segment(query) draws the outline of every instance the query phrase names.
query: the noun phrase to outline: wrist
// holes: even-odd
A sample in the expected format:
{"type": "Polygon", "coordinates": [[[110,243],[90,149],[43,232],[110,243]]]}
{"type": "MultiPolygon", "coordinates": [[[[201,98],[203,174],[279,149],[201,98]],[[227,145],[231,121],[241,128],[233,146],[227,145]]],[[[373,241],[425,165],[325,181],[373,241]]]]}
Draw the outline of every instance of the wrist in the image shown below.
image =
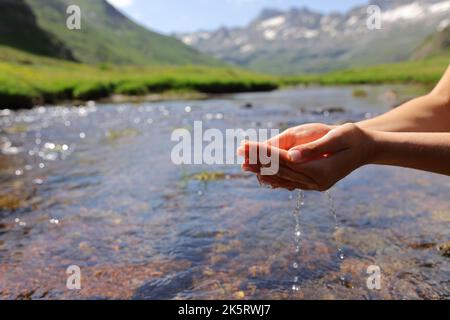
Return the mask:
{"type": "Polygon", "coordinates": [[[361,148],[362,152],[361,157],[361,166],[369,165],[370,164],[374,164],[379,156],[381,148],[380,147],[380,140],[378,136],[378,131],[367,129],[363,127],[362,128],[358,125],[357,125],[362,134],[361,148]]]}

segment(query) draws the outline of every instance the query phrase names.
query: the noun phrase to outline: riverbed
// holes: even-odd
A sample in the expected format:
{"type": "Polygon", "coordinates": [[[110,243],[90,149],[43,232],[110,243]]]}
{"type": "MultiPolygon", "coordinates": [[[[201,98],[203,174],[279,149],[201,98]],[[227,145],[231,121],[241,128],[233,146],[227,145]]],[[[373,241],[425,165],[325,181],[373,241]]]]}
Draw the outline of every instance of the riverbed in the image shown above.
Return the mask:
{"type": "Polygon", "coordinates": [[[281,129],[309,122],[342,123],[373,117],[418,94],[417,90],[400,86],[375,86],[361,88],[368,94],[356,94],[355,87],[326,87],[293,88],[271,92],[218,96],[203,100],[105,104],[89,103],[82,107],[62,106],[44,106],[24,111],[0,111],[0,299],[450,299],[450,260],[437,250],[435,246],[450,241],[450,177],[399,168],[369,166],[358,170],[335,186],[332,191],[340,227],[336,229],[326,198],[322,193],[307,192],[301,216],[302,246],[299,253],[295,254],[293,234],[295,222],[292,213],[296,201],[294,192],[262,188],[254,176],[241,172],[239,165],[176,165],[171,162],[172,131],[181,128],[191,129],[195,121],[202,121],[205,128],[272,128],[281,129]],[[66,285],[68,266],[79,265],[81,272],[81,290],[69,290],[66,285]],[[381,288],[372,291],[367,285],[368,266],[380,266],[381,288]],[[292,291],[292,278],[298,277],[299,291],[292,291]],[[339,247],[345,256],[343,260],[337,254],[339,247]],[[298,261],[298,269],[292,269],[292,261],[298,261]]]}

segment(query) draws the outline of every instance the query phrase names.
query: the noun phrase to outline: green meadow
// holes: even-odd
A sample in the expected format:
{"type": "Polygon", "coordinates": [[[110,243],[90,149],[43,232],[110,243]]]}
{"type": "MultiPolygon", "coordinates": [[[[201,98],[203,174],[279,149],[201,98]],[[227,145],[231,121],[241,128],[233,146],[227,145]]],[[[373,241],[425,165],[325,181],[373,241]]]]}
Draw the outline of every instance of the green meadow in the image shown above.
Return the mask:
{"type": "Polygon", "coordinates": [[[0,105],[12,108],[21,108],[30,107],[35,104],[52,103],[63,100],[93,100],[107,97],[113,94],[132,95],[144,95],[152,93],[163,93],[169,91],[189,91],[212,94],[236,92],[263,91],[276,89],[280,84],[277,78],[245,71],[241,69],[228,67],[192,66],[117,66],[105,64],[96,66],[76,63],[36,56],[12,49],[6,48],[0,48],[0,105]]]}
{"type": "Polygon", "coordinates": [[[450,63],[450,54],[447,55],[428,58],[424,60],[412,61],[372,66],[361,68],[355,68],[336,71],[324,74],[314,75],[304,75],[281,79],[284,84],[302,84],[335,85],[369,84],[402,83],[413,83],[429,85],[435,84],[441,77],[450,63]]]}
{"type": "Polygon", "coordinates": [[[208,94],[214,94],[273,90],[283,86],[303,84],[334,85],[396,83],[414,83],[433,84],[439,79],[450,61],[449,57],[437,57],[419,61],[414,61],[331,72],[326,74],[289,77],[281,77],[259,74],[232,67],[190,66],[170,66],[166,65],[150,66],[117,66],[109,64],[91,65],[71,62],[33,55],[5,47],[0,47],[0,106],[10,108],[27,108],[37,104],[54,103],[65,100],[85,101],[108,97],[114,94],[137,96],[168,92],[196,92],[208,94]]]}

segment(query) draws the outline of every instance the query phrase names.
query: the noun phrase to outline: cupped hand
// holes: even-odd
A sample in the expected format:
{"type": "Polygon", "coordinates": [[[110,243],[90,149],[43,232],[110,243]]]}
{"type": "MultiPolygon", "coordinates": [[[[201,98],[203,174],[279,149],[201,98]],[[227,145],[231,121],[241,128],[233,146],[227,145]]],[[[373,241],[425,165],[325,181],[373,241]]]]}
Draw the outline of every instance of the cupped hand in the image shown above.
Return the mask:
{"type": "MultiPolygon", "coordinates": [[[[258,166],[253,165],[250,167],[244,165],[244,170],[249,170],[258,174],[261,182],[268,184],[276,188],[285,188],[290,190],[297,189],[324,191],[330,188],[339,181],[358,168],[370,162],[373,146],[371,135],[354,124],[347,124],[331,129],[321,137],[310,142],[293,146],[289,144],[289,149],[282,149],[283,144],[280,144],[280,167],[278,173],[273,176],[267,176],[259,175],[258,166]]],[[[275,148],[269,144],[261,144],[250,142],[246,146],[245,151],[252,147],[261,148],[275,148]]],[[[285,140],[295,140],[293,131],[288,130],[286,134],[292,137],[284,137],[285,140]]]]}
{"type": "MultiPolygon", "coordinates": [[[[334,128],[336,127],[318,123],[312,123],[290,128],[286,130],[282,133],[262,143],[262,145],[269,145],[287,151],[296,146],[309,143],[318,139],[324,136],[334,128]]],[[[256,173],[260,173],[260,164],[251,164],[248,160],[248,151],[246,160],[242,166],[243,171],[250,171],[256,173]]],[[[237,150],[239,155],[244,156],[245,152],[245,148],[249,146],[247,142],[237,150]]]]}

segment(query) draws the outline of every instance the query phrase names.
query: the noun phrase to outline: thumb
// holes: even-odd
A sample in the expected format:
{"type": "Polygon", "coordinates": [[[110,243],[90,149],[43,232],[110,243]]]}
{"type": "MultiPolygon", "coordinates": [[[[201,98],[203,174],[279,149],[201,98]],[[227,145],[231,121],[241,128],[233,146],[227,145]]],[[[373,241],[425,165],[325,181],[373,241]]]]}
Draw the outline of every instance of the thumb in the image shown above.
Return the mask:
{"type": "Polygon", "coordinates": [[[298,163],[321,158],[323,157],[327,157],[331,154],[339,152],[346,148],[340,136],[335,134],[335,130],[331,130],[328,134],[317,140],[307,144],[297,146],[289,150],[289,157],[292,162],[298,163]]]}

